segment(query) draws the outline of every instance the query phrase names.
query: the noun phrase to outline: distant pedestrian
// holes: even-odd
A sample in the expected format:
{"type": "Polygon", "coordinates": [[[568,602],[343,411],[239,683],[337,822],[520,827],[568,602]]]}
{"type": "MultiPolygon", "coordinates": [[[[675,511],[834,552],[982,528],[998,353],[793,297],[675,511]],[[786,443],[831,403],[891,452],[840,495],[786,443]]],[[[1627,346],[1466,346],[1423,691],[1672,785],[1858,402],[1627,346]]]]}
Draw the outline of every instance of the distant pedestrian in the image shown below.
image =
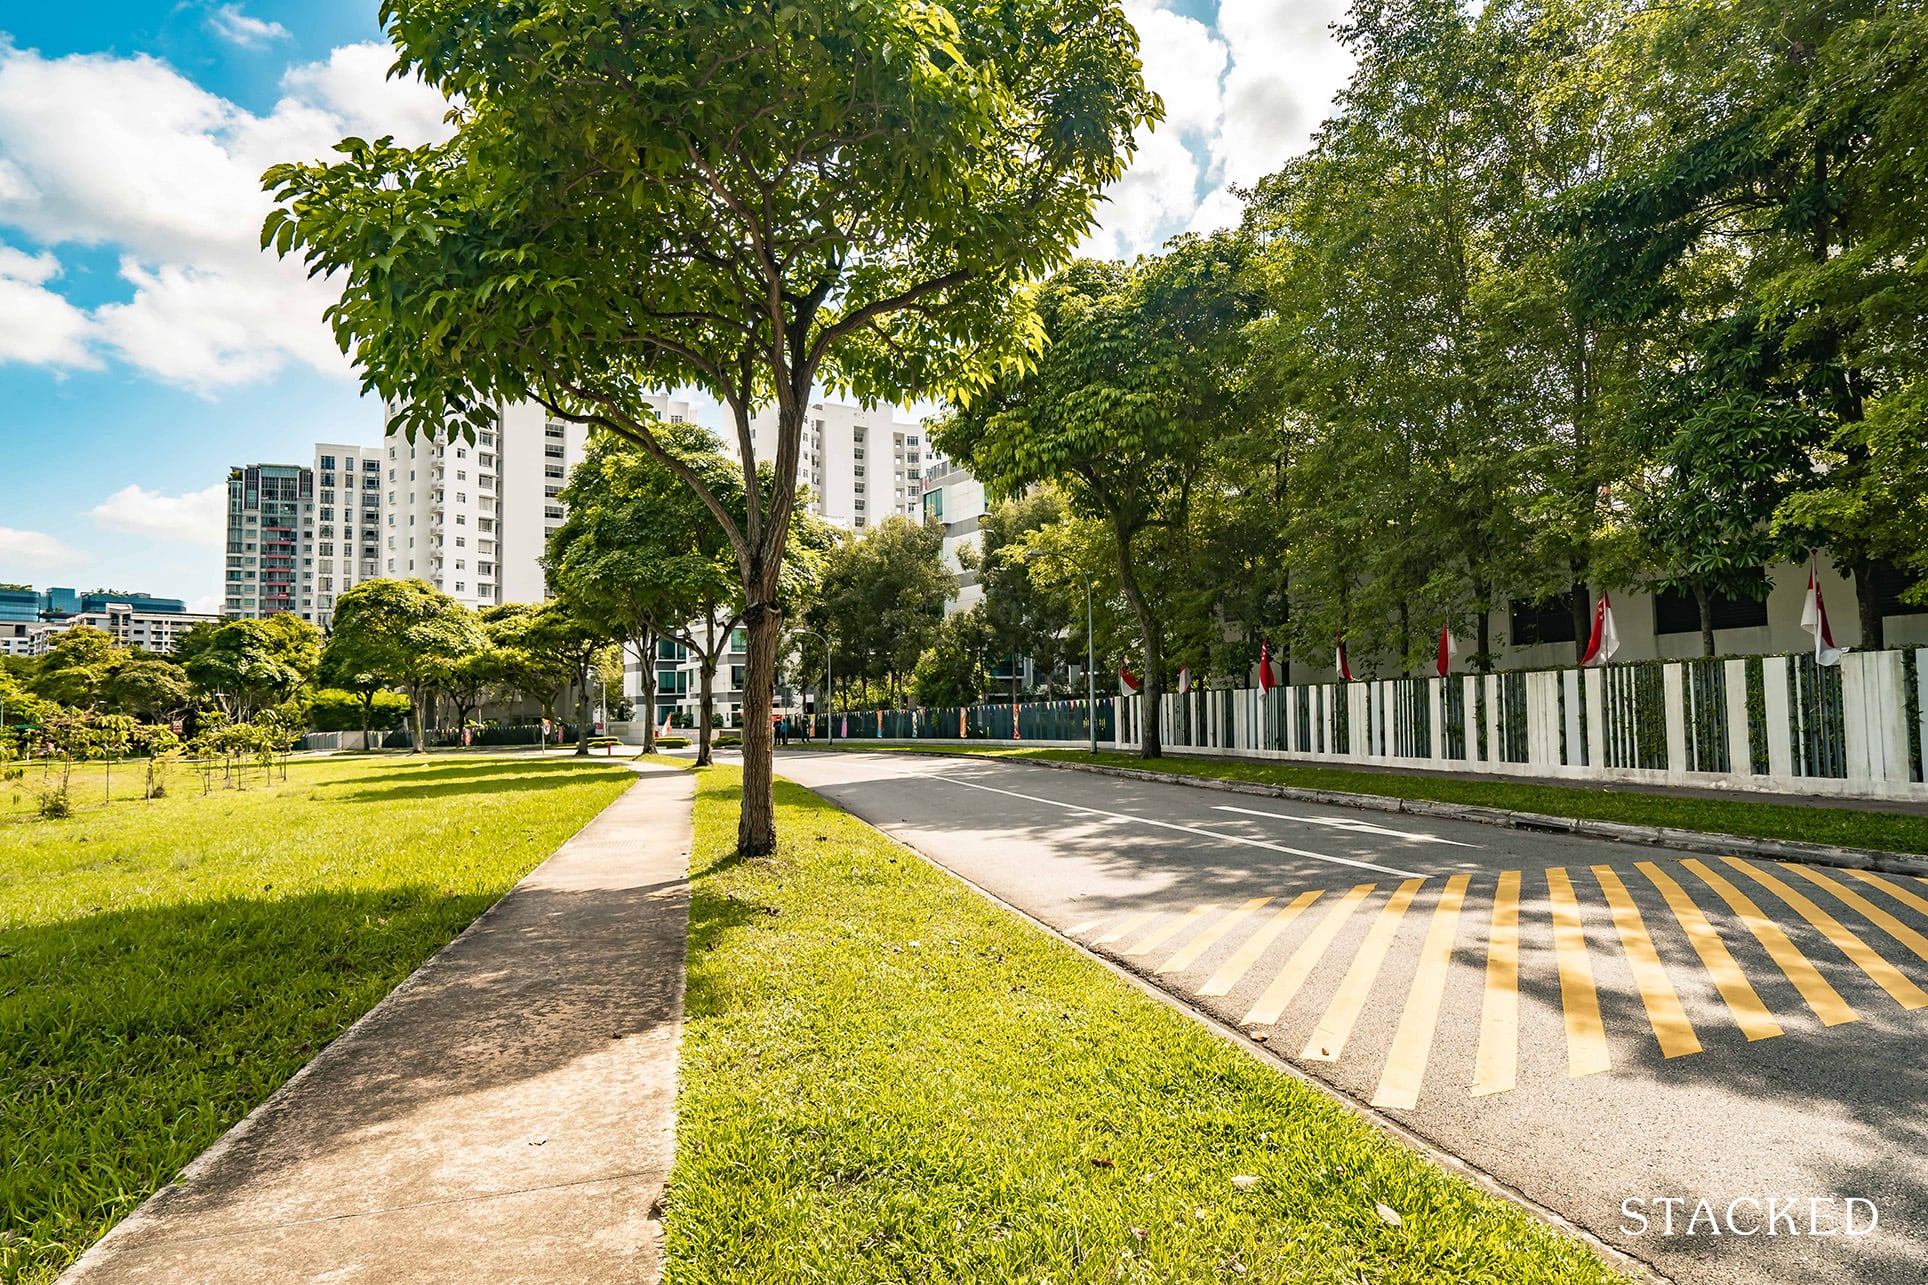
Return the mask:
{"type": "Polygon", "coordinates": [[[787,747],[789,730],[788,720],[780,717],[775,724],[775,732],[776,742],[779,747],[787,747]]]}
{"type": "Polygon", "coordinates": [[[814,718],[807,714],[802,717],[799,726],[801,743],[807,747],[811,742],[811,735],[814,718]]]}

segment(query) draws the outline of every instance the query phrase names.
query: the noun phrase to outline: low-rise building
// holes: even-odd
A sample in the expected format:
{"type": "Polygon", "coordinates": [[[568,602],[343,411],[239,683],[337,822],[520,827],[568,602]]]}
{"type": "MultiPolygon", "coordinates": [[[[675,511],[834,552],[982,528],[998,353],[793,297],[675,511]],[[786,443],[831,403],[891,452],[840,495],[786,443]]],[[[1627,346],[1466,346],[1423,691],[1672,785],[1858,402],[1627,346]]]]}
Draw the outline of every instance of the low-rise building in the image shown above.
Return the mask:
{"type": "Polygon", "coordinates": [[[219,621],[219,616],[186,612],[184,600],[108,590],[81,591],[58,587],[39,592],[23,587],[0,590],[0,655],[37,656],[49,651],[60,633],[80,625],[102,630],[120,643],[158,653],[172,653],[179,635],[194,624],[219,621]]]}

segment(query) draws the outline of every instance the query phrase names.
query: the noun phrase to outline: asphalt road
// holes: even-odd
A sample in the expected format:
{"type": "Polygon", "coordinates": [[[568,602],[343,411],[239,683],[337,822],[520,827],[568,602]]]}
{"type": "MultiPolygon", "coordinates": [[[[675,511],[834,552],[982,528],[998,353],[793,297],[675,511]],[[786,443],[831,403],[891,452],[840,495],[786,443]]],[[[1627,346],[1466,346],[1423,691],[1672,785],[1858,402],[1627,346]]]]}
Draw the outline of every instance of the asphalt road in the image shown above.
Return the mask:
{"type": "Polygon", "coordinates": [[[920,754],[782,753],[779,770],[938,862],[1214,1016],[1247,1029],[1306,1072],[1395,1119],[1679,1282],[1928,1282],[1928,882],[1679,854],[1577,838],[1310,805],[986,760],[920,754]]]}

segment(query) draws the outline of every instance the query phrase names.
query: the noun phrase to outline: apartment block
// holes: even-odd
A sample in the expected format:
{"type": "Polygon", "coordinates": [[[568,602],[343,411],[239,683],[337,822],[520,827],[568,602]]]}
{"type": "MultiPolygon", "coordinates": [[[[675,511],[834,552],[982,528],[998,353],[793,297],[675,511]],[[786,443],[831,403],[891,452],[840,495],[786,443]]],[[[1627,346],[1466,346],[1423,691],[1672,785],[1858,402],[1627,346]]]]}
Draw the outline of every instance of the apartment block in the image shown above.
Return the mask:
{"type": "MultiPolygon", "coordinates": [[[[797,481],[812,488],[812,511],[834,525],[857,531],[893,515],[920,516],[926,451],[922,426],[896,422],[890,407],[867,409],[843,404],[818,402],[808,408],[802,438],[797,481]]],[[[776,459],[778,440],[778,415],[773,405],[757,413],[751,420],[752,442],[759,461],[776,459]]]]}
{"type": "Polygon", "coordinates": [[[88,626],[109,634],[118,642],[157,653],[172,653],[178,635],[194,624],[215,621],[220,617],[186,612],[183,600],[107,590],[80,591],[55,587],[39,593],[29,588],[0,590],[0,655],[33,656],[45,654],[64,630],[77,626],[88,626]]]}
{"type": "Polygon", "coordinates": [[[229,470],[224,614],[231,618],[259,618],[278,613],[297,613],[312,620],[312,543],[315,529],[315,470],[302,465],[254,464],[229,470]]]}
{"type": "MultiPolygon", "coordinates": [[[[548,537],[567,515],[560,494],[572,469],[585,458],[589,437],[586,426],[552,417],[538,404],[499,405],[497,427],[468,439],[410,441],[397,433],[387,436],[382,451],[384,513],[379,552],[382,575],[398,578],[421,577],[464,604],[477,608],[503,602],[538,602],[549,596],[542,564],[548,537]]],[[[647,399],[659,416],[676,423],[689,419],[689,404],[657,396],[647,399]]]]}
{"type": "Polygon", "coordinates": [[[318,510],[311,554],[304,554],[302,587],[312,593],[311,619],[324,630],[331,625],[335,598],[361,581],[380,575],[383,494],[381,474],[384,464],[380,447],[324,443],[316,446],[314,467],[318,510]]]}

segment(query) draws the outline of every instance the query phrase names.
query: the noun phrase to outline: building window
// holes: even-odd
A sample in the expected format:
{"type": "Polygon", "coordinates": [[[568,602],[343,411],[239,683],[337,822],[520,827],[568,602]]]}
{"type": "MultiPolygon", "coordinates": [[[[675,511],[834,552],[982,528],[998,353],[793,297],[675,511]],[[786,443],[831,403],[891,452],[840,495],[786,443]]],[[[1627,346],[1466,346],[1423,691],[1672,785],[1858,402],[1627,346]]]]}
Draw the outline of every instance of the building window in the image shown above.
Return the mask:
{"type": "Polygon", "coordinates": [[[464,536],[457,536],[455,539],[455,543],[457,547],[461,547],[465,546],[466,541],[464,536]]]}
{"type": "Polygon", "coordinates": [[[458,525],[466,525],[466,515],[458,513],[455,517],[455,523],[458,525]]]}
{"type": "Polygon", "coordinates": [[[1550,643],[1571,642],[1575,641],[1575,630],[1569,602],[1564,599],[1555,599],[1540,603],[1512,602],[1510,613],[1510,631],[1512,644],[1522,646],[1550,643]]]}
{"type": "Polygon", "coordinates": [[[563,506],[555,505],[546,505],[544,509],[545,518],[550,519],[561,519],[565,517],[565,510],[563,506]]]}
{"type": "Polygon", "coordinates": [[[545,465],[545,477],[557,479],[562,479],[565,475],[565,470],[563,466],[559,465],[545,465]]]}
{"type": "Polygon", "coordinates": [[[554,498],[558,497],[562,488],[555,486],[545,486],[544,493],[546,498],[554,498]]]}
{"type": "Polygon", "coordinates": [[[328,455],[320,456],[319,467],[325,471],[333,471],[336,467],[336,462],[335,457],[328,455]]]}
{"type": "MultiPolygon", "coordinates": [[[[1699,633],[1701,625],[1698,601],[1691,592],[1669,589],[1656,593],[1654,599],[1656,635],[1699,633]]],[[[1767,605],[1764,597],[1759,599],[1749,597],[1731,598],[1717,594],[1710,603],[1713,627],[1717,630],[1765,626],[1768,622],[1767,605]]]]}

